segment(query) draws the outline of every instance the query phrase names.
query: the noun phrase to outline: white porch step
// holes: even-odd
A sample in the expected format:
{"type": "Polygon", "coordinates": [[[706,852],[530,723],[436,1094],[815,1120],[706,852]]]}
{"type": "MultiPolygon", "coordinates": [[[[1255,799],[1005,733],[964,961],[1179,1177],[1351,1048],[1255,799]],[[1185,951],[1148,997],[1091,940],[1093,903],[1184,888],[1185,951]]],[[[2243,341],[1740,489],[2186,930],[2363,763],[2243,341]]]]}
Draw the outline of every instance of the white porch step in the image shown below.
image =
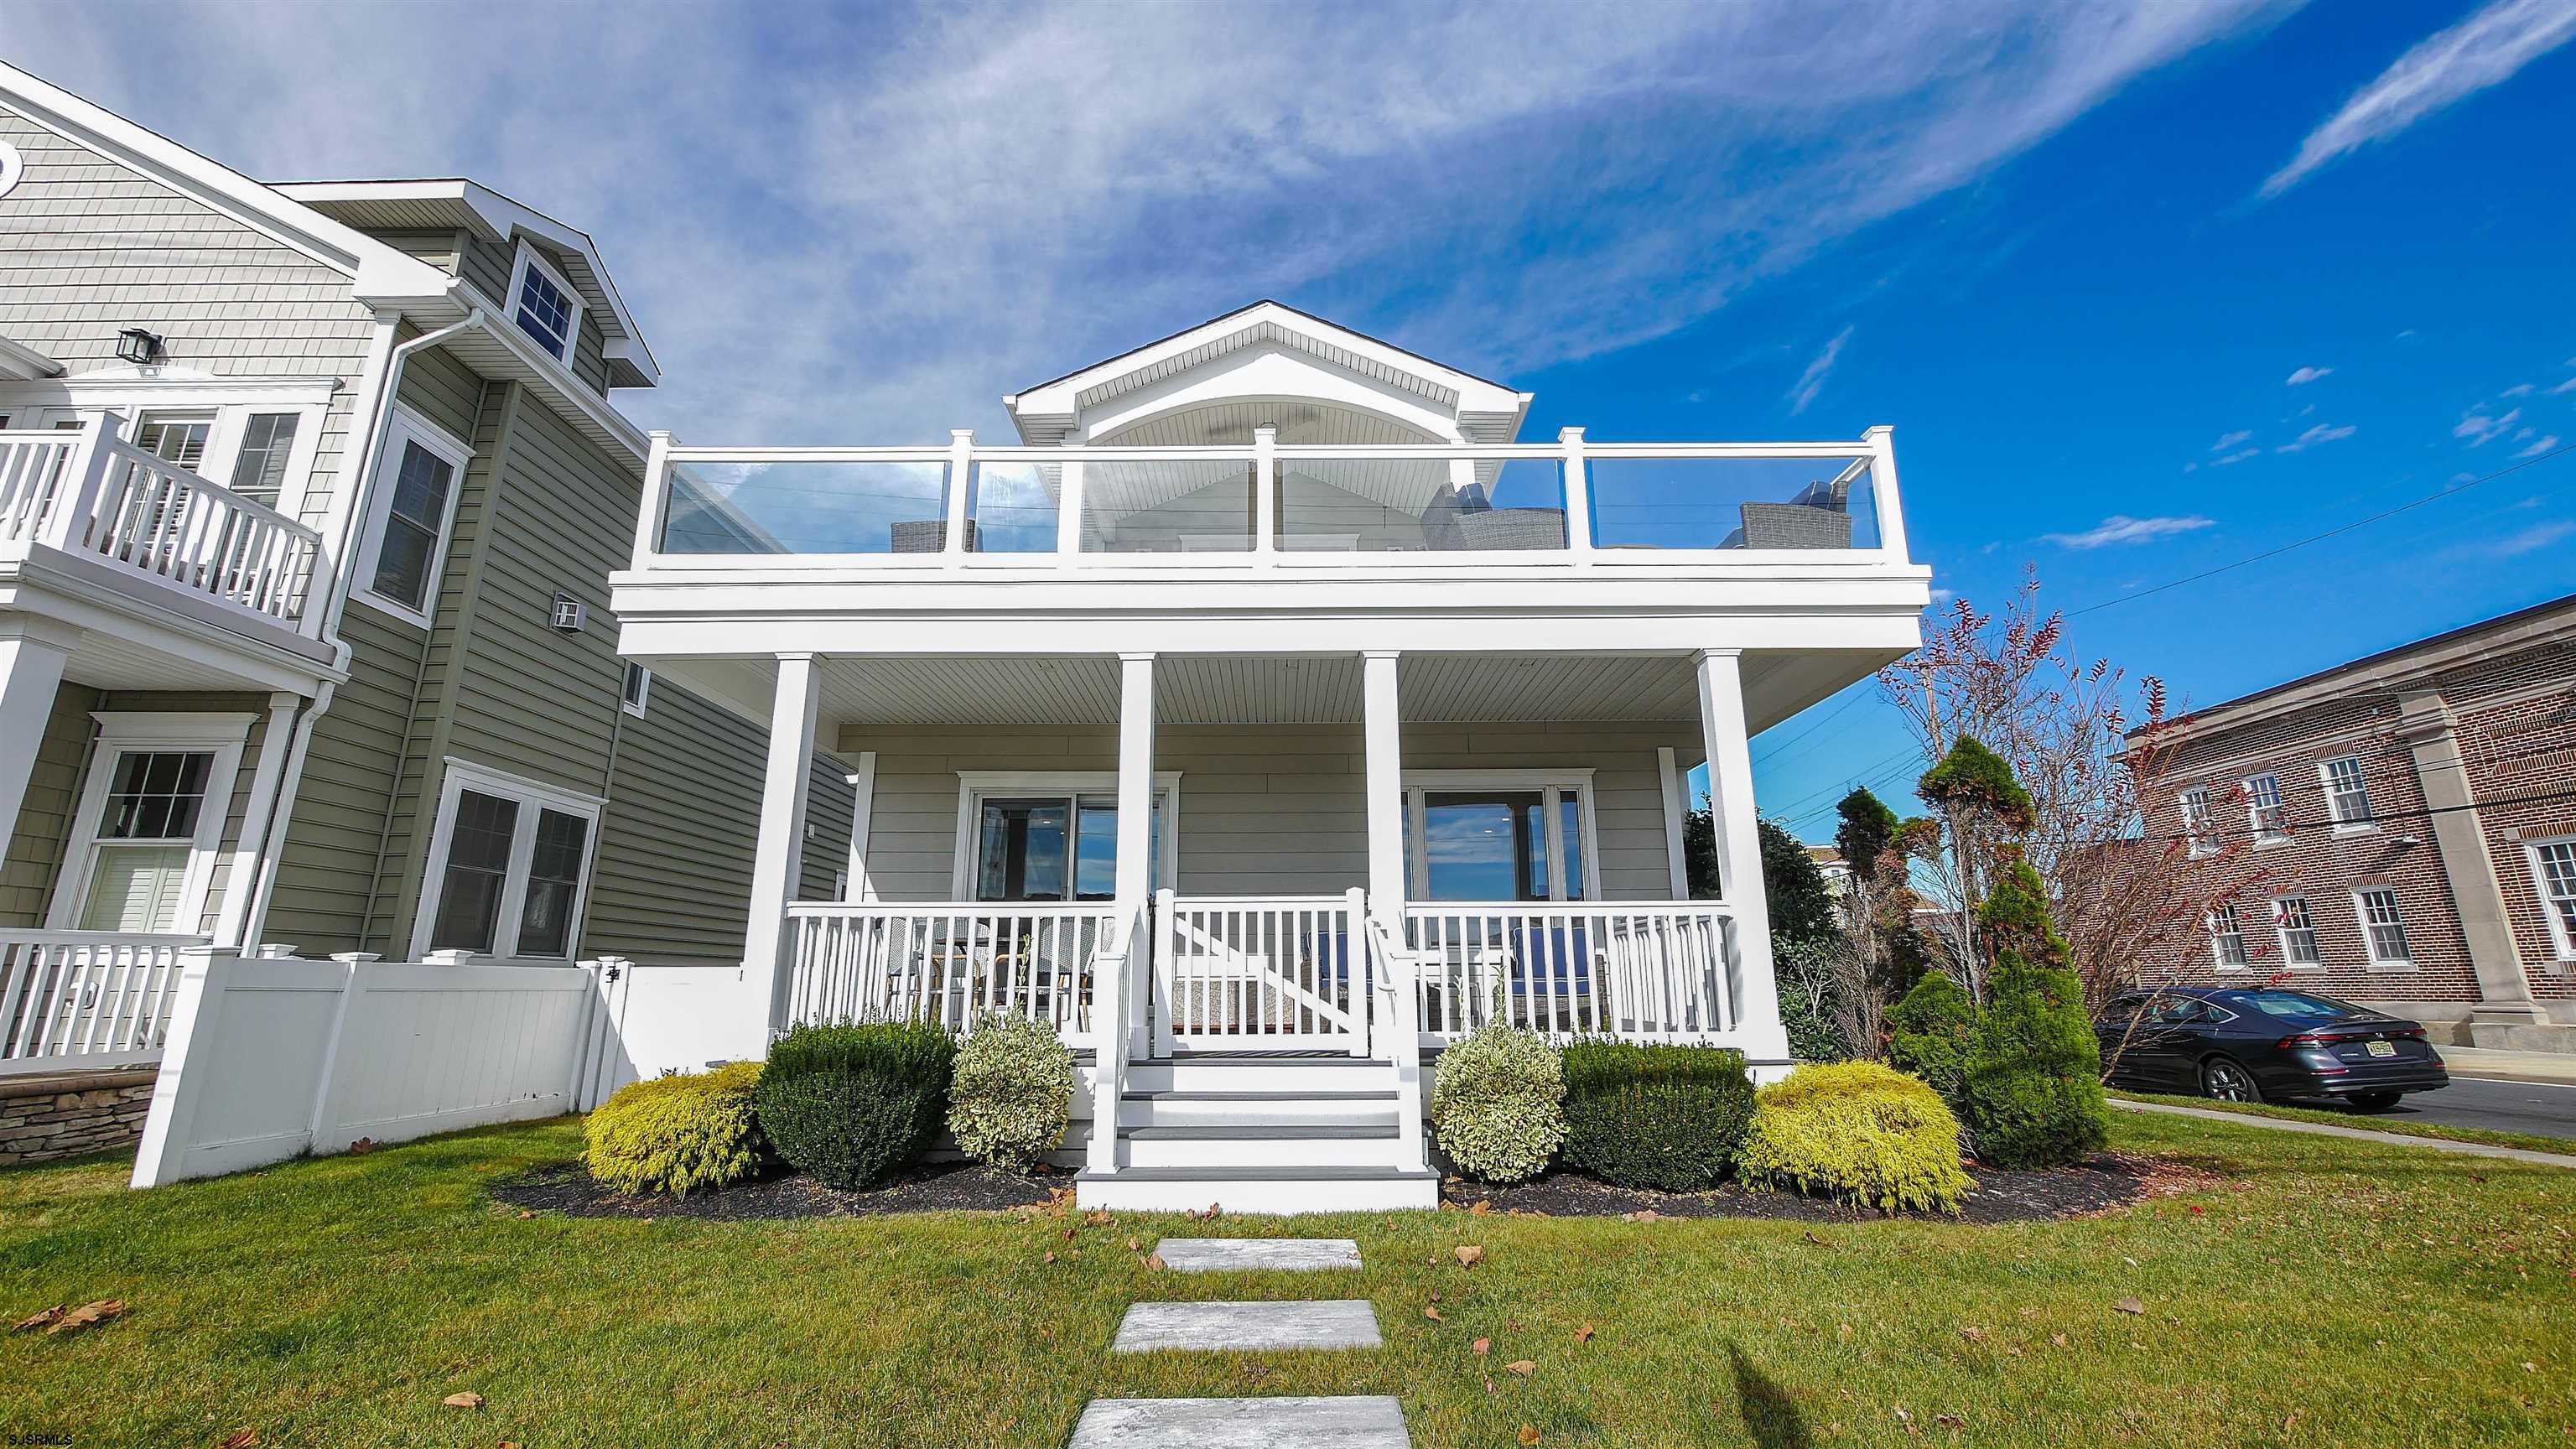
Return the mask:
{"type": "Polygon", "coordinates": [[[1435,1171],[1384,1166],[1122,1167],[1113,1173],[1083,1172],[1076,1176],[1076,1203],[1082,1209],[1105,1208],[1122,1211],[1200,1211],[1212,1205],[1238,1213],[1285,1214],[1433,1209],[1439,1205],[1440,1177],[1435,1171]]]}
{"type": "Polygon", "coordinates": [[[1394,1084],[1391,1061],[1327,1055],[1181,1054],[1167,1060],[1137,1061],[1127,1067],[1124,1089],[1128,1093],[1203,1092],[1248,1093],[1289,1096],[1304,1094],[1386,1090],[1394,1084]]]}
{"type": "Polygon", "coordinates": [[[1215,1090],[1183,1091],[1126,1091],[1120,1106],[1119,1120],[1122,1130],[1147,1127],[1218,1125],[1300,1126],[1304,1125],[1393,1125],[1397,1118],[1397,1092],[1390,1088],[1366,1090],[1297,1089],[1273,1091],[1215,1090]]]}
{"type": "Polygon", "coordinates": [[[1243,1166],[1339,1166],[1394,1165],[1399,1133],[1395,1124],[1255,1125],[1240,1123],[1123,1128],[1119,1134],[1118,1157],[1122,1166],[1146,1167],[1243,1166]]]}
{"type": "Polygon", "coordinates": [[[1340,1396],[1225,1399],[1101,1399],[1088,1404],[1071,1438],[1069,1449],[1411,1449],[1399,1399],[1386,1396],[1340,1396]]]}

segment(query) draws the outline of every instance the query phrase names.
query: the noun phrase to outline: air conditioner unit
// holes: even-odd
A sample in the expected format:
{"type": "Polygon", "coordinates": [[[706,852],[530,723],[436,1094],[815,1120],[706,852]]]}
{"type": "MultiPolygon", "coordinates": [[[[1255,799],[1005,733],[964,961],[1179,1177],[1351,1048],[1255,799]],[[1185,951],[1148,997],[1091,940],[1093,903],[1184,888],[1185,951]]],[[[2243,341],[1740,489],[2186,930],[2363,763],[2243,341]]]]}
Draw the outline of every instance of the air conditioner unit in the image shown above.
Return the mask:
{"type": "Polygon", "coordinates": [[[586,608],[582,602],[566,594],[557,593],[553,599],[551,627],[559,632],[578,633],[583,630],[586,619],[586,608]]]}

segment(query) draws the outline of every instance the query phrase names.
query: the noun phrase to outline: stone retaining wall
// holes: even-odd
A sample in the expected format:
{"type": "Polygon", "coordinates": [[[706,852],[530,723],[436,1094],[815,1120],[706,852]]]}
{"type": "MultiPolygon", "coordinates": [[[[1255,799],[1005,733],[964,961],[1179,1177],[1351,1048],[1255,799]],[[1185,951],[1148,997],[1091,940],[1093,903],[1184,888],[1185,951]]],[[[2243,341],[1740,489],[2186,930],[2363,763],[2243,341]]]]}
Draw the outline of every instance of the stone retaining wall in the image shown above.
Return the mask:
{"type": "Polygon", "coordinates": [[[0,1167],[128,1147],[140,1140],[158,1069],[146,1066],[138,1068],[0,1079],[0,1167]]]}

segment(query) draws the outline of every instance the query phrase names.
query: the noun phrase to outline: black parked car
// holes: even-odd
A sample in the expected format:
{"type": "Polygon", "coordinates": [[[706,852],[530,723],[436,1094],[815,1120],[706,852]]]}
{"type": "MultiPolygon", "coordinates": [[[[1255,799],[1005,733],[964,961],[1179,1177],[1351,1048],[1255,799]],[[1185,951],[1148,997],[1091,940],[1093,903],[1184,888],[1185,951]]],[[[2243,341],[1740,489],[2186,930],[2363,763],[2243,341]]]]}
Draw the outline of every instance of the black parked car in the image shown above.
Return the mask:
{"type": "Polygon", "coordinates": [[[2111,1002],[2095,1026],[2112,1084],[2141,1091],[2198,1095],[2233,1101],[2336,1096],[2365,1111],[2385,1111],[2404,1094],[2447,1087],[2447,1070],[2420,1023],[2313,993],[2273,988],[2168,988],[2124,994],[2111,1002]]]}

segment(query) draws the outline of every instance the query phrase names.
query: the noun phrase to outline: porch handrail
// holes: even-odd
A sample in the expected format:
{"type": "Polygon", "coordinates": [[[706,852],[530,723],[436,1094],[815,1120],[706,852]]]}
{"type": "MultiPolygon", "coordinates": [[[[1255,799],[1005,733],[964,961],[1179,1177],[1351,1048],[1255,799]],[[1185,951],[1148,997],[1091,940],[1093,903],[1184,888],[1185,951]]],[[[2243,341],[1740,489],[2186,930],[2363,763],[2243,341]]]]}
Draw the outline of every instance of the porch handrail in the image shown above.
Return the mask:
{"type": "Polygon", "coordinates": [[[1421,1078],[1420,955],[1396,944],[1381,918],[1364,914],[1363,893],[1355,887],[1351,892],[1353,911],[1363,913],[1373,991],[1372,1036],[1377,1048],[1389,1055],[1397,1077],[1397,1119],[1403,1164],[1410,1168],[1427,1165],[1423,1141],[1424,1113],[1421,1078]]]}
{"type": "Polygon", "coordinates": [[[119,415],[105,412],[90,419],[79,432],[0,433],[0,539],[22,538],[69,552],[96,556],[220,603],[290,626],[303,621],[306,592],[321,567],[321,533],[276,510],[118,439],[119,415]]]}
{"type": "Polygon", "coordinates": [[[19,1072],[85,1064],[102,1065],[154,1060],[162,1047],[181,974],[180,950],[209,940],[205,935],[67,931],[0,930],[0,1071],[19,1072]]]}
{"type": "Polygon", "coordinates": [[[1553,1036],[1608,1034],[1637,1039],[1702,1040],[1732,1032],[1737,1023],[1729,966],[1728,934],[1736,928],[1733,909],[1724,902],[1513,902],[1408,903],[1403,912],[1406,942],[1422,966],[1419,1000],[1429,1034],[1454,1039],[1493,1017],[1553,1036]]]}
{"type": "Polygon", "coordinates": [[[790,957],[786,1007],[788,1023],[922,1018],[959,1033],[970,1029],[976,1016],[995,1010],[1049,1022],[1069,1040],[1101,1035],[1090,1008],[1100,952],[1120,909],[1112,903],[832,902],[791,904],[786,910],[790,957]]]}

